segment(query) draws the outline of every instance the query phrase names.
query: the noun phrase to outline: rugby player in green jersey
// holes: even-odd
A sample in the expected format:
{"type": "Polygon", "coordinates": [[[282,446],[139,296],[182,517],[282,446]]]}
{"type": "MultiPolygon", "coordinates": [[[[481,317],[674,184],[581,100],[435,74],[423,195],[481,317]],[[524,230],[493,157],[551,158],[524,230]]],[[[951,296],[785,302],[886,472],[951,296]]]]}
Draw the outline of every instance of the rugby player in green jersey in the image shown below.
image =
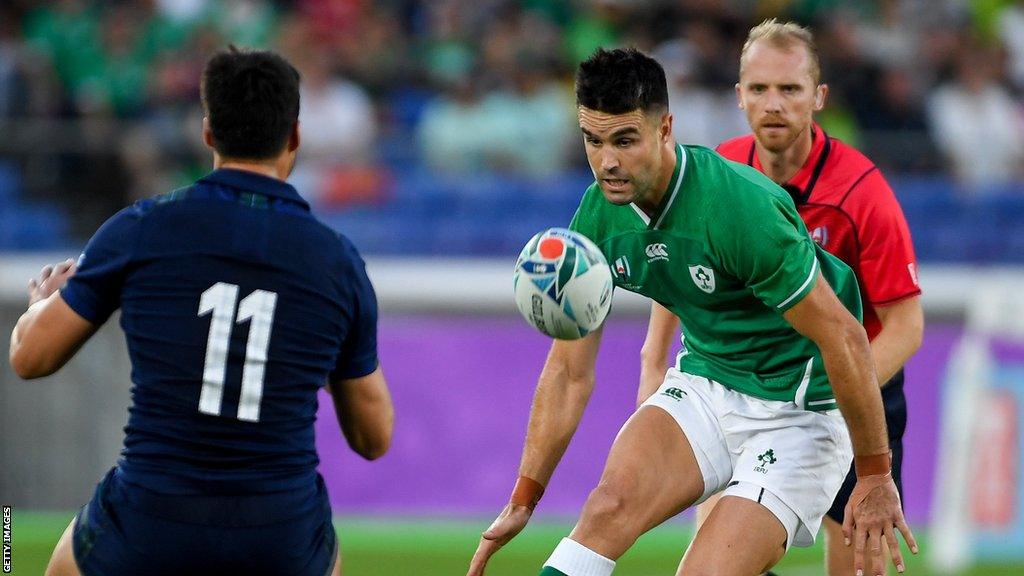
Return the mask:
{"type": "MultiPolygon", "coordinates": [[[[625,424],[613,444],[601,480],[589,496],[574,531],[558,545],[542,569],[541,575],[608,576],[619,558],[642,533],[717,492],[725,494],[691,544],[679,568],[679,575],[752,576],[772,568],[790,546],[809,546],[853,459],[859,478],[849,505],[847,533],[861,566],[882,570],[882,539],[886,539],[899,571],[904,568],[894,532],[901,531],[915,553],[918,547],[903,518],[898,493],[889,474],[890,458],[882,405],[867,337],[860,323],[860,298],[852,270],[811,241],[788,193],[751,167],[727,161],[708,149],[674,143],[664,73],[658,62],[635,50],[599,50],[580,66],[576,78],[578,114],[588,160],[597,181],[587,189],[570,227],[592,238],[611,264],[616,286],[650,297],[681,318],[686,347],[660,387],[625,424]]],[[[555,341],[537,384],[518,478],[510,502],[482,536],[468,575],[481,576],[489,558],[525,526],[579,422],[594,384],[594,365],[601,337],[601,329],[578,341],[555,341]]]]}

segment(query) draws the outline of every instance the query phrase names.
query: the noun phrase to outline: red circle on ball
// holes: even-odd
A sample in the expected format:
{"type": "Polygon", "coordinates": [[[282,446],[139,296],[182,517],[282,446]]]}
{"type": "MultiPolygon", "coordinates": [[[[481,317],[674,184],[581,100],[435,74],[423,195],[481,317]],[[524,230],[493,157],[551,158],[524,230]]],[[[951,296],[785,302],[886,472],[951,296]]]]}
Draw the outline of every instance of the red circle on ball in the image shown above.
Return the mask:
{"type": "Polygon", "coordinates": [[[544,258],[553,259],[561,256],[564,250],[564,244],[562,240],[555,238],[546,238],[539,244],[539,252],[544,258]]]}

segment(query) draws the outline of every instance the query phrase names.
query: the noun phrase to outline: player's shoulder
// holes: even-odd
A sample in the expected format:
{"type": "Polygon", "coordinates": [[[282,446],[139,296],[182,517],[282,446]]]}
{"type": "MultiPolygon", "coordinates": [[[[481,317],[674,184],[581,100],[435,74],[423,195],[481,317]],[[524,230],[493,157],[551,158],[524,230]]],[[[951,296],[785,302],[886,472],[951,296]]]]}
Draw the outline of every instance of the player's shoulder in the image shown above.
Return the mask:
{"type": "Polygon", "coordinates": [[[316,225],[324,236],[329,238],[338,256],[347,260],[361,260],[360,253],[354,242],[343,233],[334,229],[317,219],[313,219],[316,225]]]}
{"type": "Polygon", "coordinates": [[[670,217],[676,225],[686,228],[705,228],[713,237],[732,236],[734,231],[740,231],[749,226],[756,226],[772,220],[788,209],[795,213],[790,196],[765,176],[750,166],[729,160],[707,148],[696,146],[683,146],[687,153],[687,163],[680,198],[673,206],[670,217]]]}
{"type": "Polygon", "coordinates": [[[165,198],[174,192],[157,196],[138,200],[120,210],[113,215],[101,226],[100,230],[113,229],[124,231],[131,228],[137,228],[155,208],[165,201],[165,198]]]}
{"type": "Polygon", "coordinates": [[[694,184],[688,191],[698,196],[707,196],[715,200],[718,205],[742,201],[758,203],[766,195],[772,197],[783,191],[762,173],[744,163],[733,161],[706,147],[686,144],[687,162],[686,170],[694,184]]]}
{"type": "Polygon", "coordinates": [[[747,134],[727,140],[719,144],[714,150],[727,159],[737,162],[749,163],[754,149],[754,138],[753,134],[747,134]]]}
{"type": "Polygon", "coordinates": [[[593,181],[586,189],[581,199],[575,215],[569,225],[570,229],[581,233],[595,242],[599,242],[608,229],[612,215],[613,206],[605,200],[603,194],[597,181],[593,181]]]}

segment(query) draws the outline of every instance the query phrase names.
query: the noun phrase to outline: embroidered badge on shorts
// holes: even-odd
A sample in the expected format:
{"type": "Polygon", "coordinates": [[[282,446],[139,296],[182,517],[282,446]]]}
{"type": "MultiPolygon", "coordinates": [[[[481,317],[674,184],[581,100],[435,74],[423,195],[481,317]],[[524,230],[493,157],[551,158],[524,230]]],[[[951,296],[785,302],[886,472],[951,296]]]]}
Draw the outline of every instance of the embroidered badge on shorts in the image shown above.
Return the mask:
{"type": "Polygon", "coordinates": [[[767,466],[768,466],[777,462],[773,449],[769,449],[757,457],[760,464],[754,467],[754,471],[764,474],[768,473],[767,466]]]}

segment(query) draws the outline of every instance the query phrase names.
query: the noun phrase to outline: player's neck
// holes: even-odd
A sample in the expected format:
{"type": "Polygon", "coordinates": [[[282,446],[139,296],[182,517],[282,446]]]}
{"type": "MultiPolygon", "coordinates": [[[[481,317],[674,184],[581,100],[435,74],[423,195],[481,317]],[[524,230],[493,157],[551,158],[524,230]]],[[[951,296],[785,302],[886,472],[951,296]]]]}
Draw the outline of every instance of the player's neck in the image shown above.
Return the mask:
{"type": "Polygon", "coordinates": [[[231,169],[252,172],[283,181],[287,178],[287,169],[282,170],[282,163],[275,159],[270,161],[256,161],[222,158],[215,155],[214,164],[214,169],[231,169]]]}
{"type": "Polygon", "coordinates": [[[806,132],[798,137],[790,147],[778,152],[769,150],[757,142],[756,148],[762,171],[773,181],[781,185],[786,183],[797,174],[807,161],[813,148],[813,128],[809,125],[806,132]]]}
{"type": "Polygon", "coordinates": [[[662,168],[657,180],[653,185],[649,194],[635,202],[637,206],[643,210],[649,217],[653,217],[666,193],[670,183],[678,160],[676,156],[677,152],[676,142],[671,140],[661,149],[662,159],[662,168]]]}

